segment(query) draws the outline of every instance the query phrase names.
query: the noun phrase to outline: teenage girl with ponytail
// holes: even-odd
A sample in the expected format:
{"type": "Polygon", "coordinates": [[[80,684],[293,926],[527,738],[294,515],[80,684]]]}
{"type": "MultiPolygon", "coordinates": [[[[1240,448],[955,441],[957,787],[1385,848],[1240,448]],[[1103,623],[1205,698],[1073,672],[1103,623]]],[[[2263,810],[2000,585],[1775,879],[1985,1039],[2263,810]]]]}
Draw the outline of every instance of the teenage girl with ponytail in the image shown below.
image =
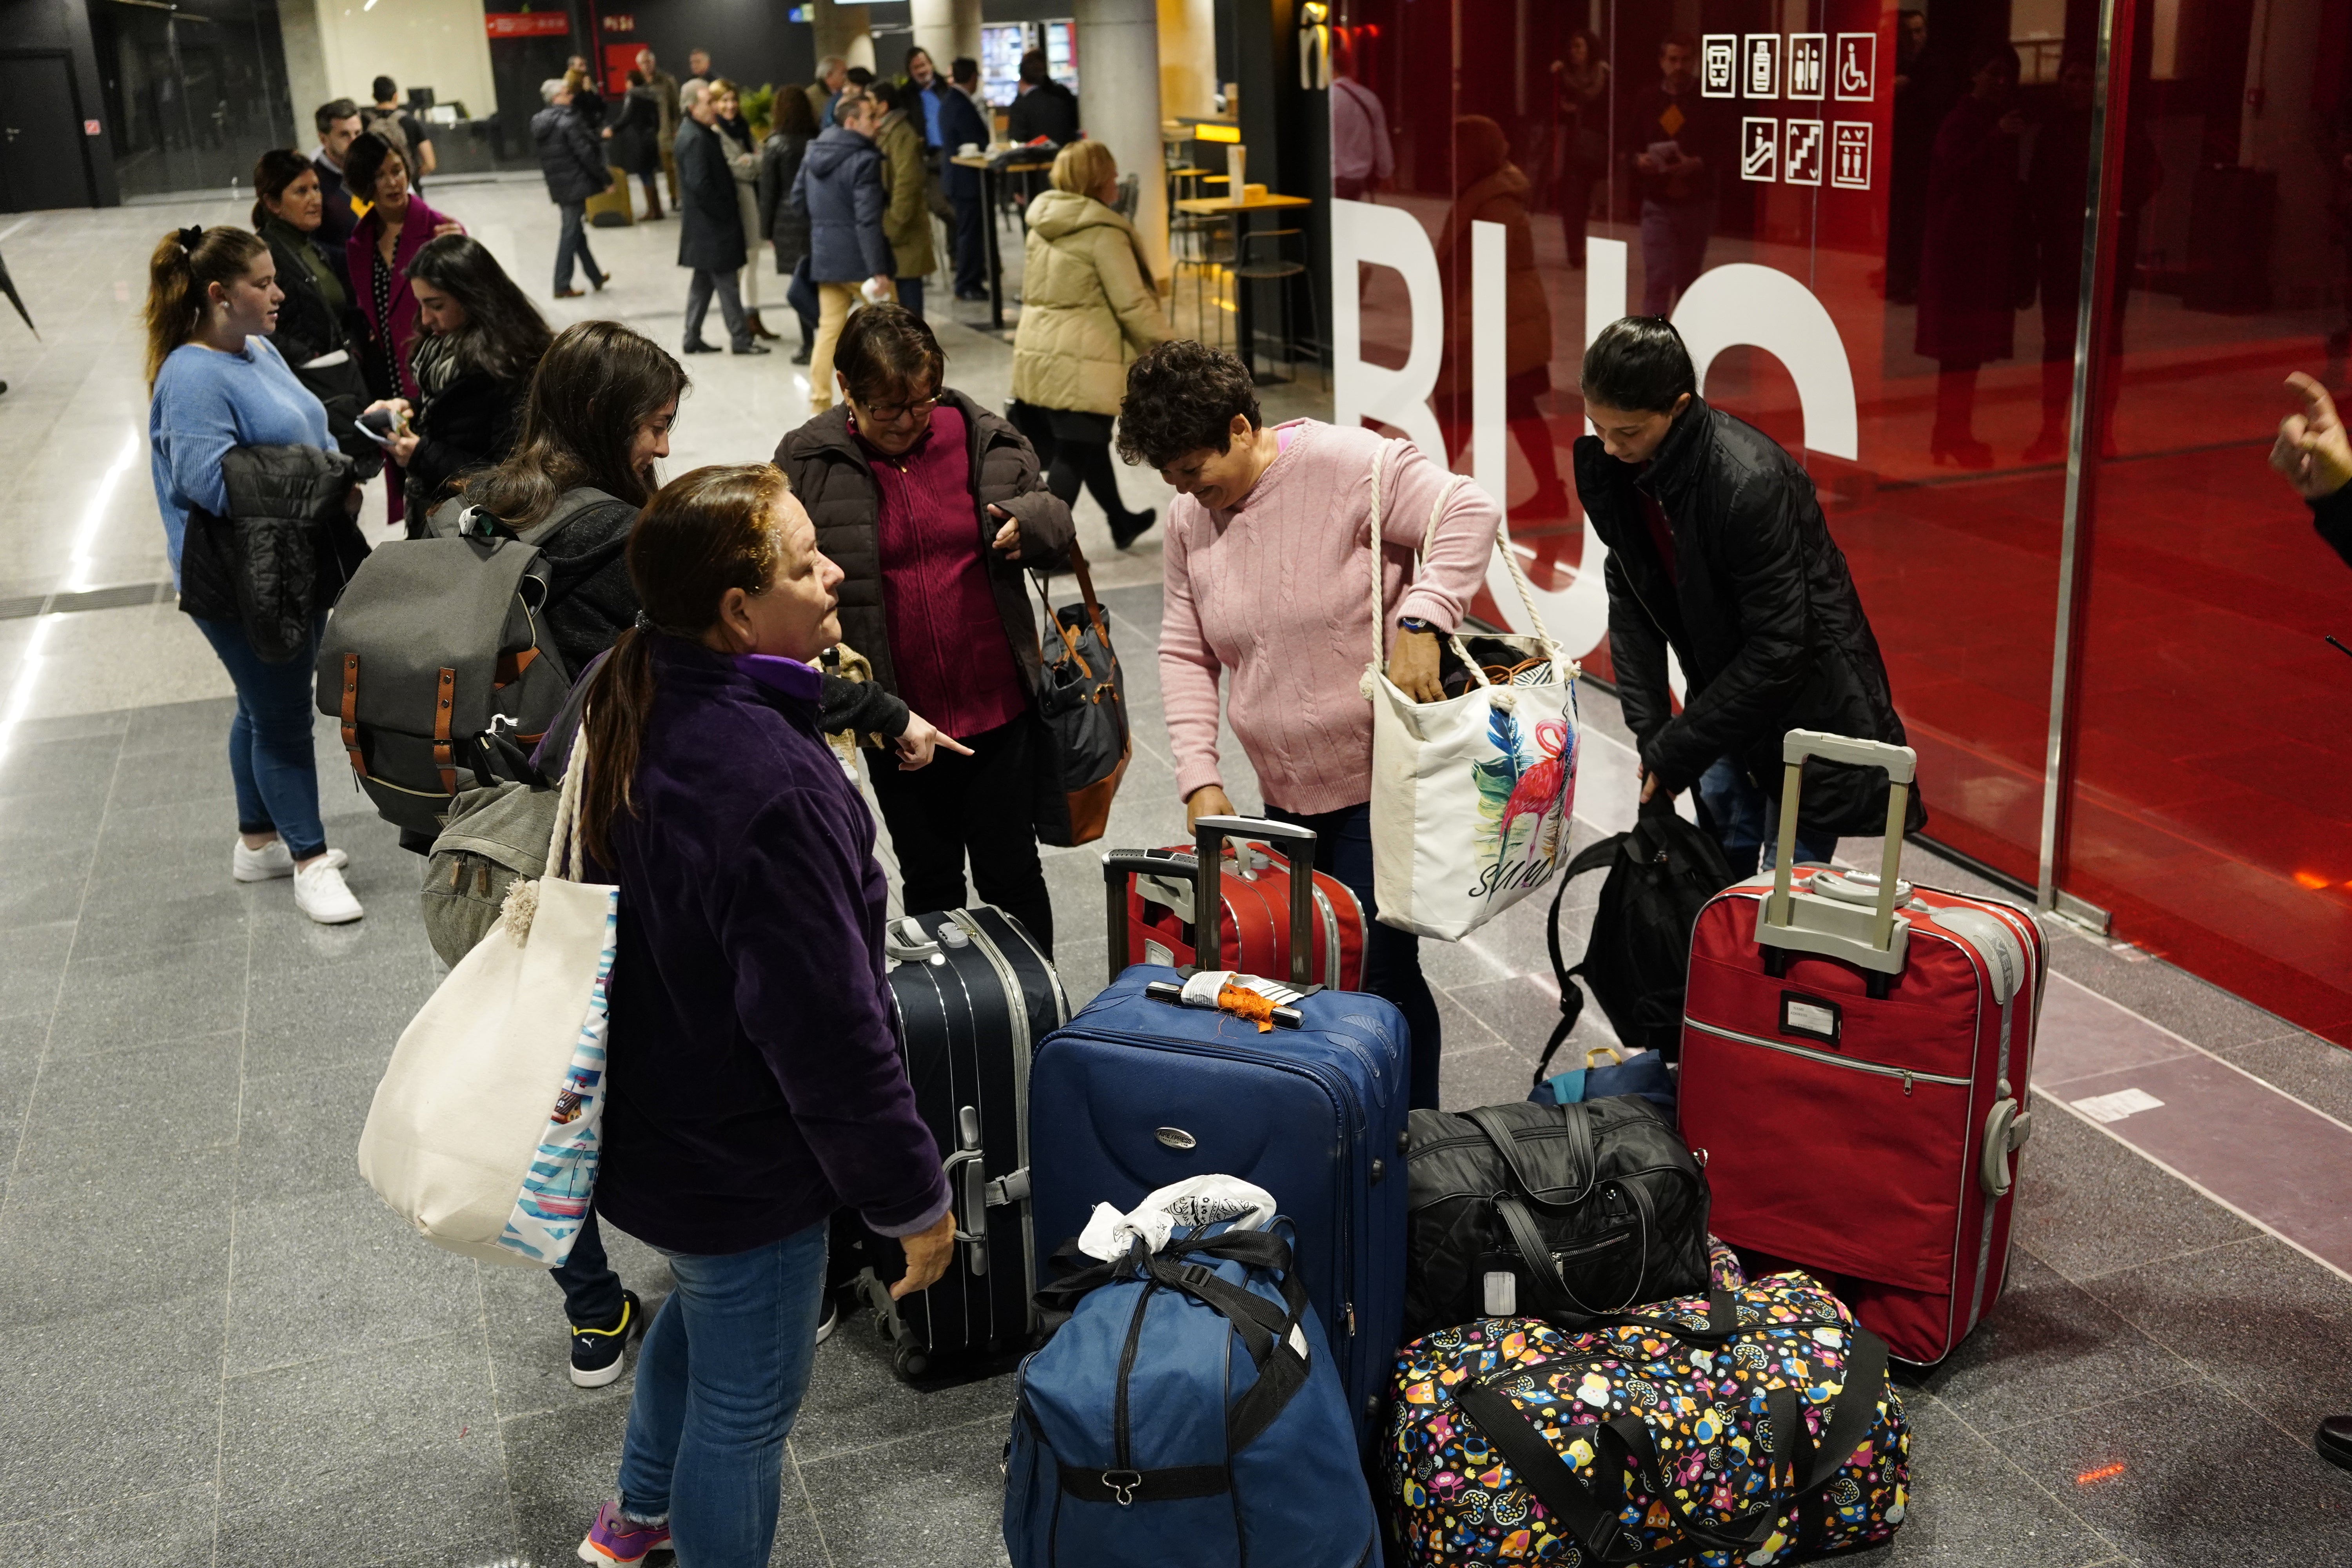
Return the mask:
{"type": "MultiPolygon", "coordinates": [[[[176,588],[190,509],[225,517],[230,510],[221,461],[234,447],[308,445],[333,452],[326,412],[268,340],[282,300],[270,247],[251,232],[230,226],[190,227],[164,236],[152,254],[146,309],[152,475],[176,588]]],[[[194,619],[226,668],[238,696],[227,743],[239,820],[231,873],[238,882],[292,877],[297,907],[321,924],[361,919],[363,910],[342,879],[343,852],[328,848],[320,818],[312,743],[313,664],[328,606],[320,604],[308,647],[281,664],[266,663],[255,654],[238,620],[194,619]]]]}
{"type": "Polygon", "coordinates": [[[615,1500],[603,1505],[580,1553],[586,1561],[632,1564],[666,1547],[697,1568],[760,1568],[769,1561],[778,1513],[782,1449],[809,1375],[824,1284],[827,1216],[844,1205],[904,1245],[908,1270],[893,1295],[928,1288],[945,1272],[955,1225],[935,1142],[919,1117],[894,1043],[883,949],[886,879],[873,855],[875,823],[818,731],[819,653],[838,640],[838,567],[818,552],[813,524],[777,468],[756,465],[696,468],[656,493],[629,536],[628,568],[642,610],[590,681],[582,742],[583,837],[593,863],[621,889],[617,952],[610,984],[609,1082],[595,1207],[603,1218],[668,1254],[677,1287],[656,1315],[640,1354],[615,1500]]]}

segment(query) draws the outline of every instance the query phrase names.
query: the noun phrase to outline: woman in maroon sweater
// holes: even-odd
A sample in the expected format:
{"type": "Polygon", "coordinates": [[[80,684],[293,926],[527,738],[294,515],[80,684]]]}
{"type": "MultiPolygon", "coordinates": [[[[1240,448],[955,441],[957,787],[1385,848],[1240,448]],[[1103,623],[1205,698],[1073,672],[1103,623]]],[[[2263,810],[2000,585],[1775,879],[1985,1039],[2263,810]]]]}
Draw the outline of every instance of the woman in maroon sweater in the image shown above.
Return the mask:
{"type": "MultiPolygon", "coordinates": [[[[418,334],[418,307],[404,275],[415,255],[437,236],[464,233],[463,226],[431,208],[409,189],[410,172],[398,148],[371,132],[355,137],[344,157],[342,175],[346,189],[371,205],[344,244],[351,288],[368,327],[367,369],[372,395],[378,399],[405,398],[413,407],[421,402],[419,386],[410,364],[411,349],[418,334]]],[[[404,478],[396,463],[385,464],[389,521],[404,520],[404,478]]]]}
{"type": "Polygon", "coordinates": [[[813,520],[822,549],[843,567],[843,639],[870,660],[877,681],[947,734],[933,763],[918,773],[871,752],[869,773],[902,870],[904,908],[910,915],[964,904],[966,857],[980,899],[1013,915],[1049,953],[1054,923],[1034,831],[1041,773],[1055,761],[1030,704],[1043,664],[1024,571],[1061,567],[1075,533],[1067,507],[1046,488],[1034,450],[1007,420],[943,384],[944,355],[927,323],[904,308],[885,303],[856,313],[841,335],[834,361],[844,401],[785,437],[775,457],[813,520]]]}

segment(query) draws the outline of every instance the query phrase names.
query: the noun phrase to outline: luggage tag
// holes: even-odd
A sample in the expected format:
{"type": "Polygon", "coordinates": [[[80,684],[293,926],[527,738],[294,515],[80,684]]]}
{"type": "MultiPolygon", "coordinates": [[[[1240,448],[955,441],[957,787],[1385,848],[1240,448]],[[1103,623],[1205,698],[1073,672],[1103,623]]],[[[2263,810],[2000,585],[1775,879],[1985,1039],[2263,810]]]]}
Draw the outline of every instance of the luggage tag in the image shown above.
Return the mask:
{"type": "Polygon", "coordinates": [[[1200,971],[1181,983],[1150,982],[1144,991],[1149,998],[1175,1005],[1220,1010],[1256,1023],[1261,1033],[1271,1031],[1276,1026],[1294,1029],[1304,1026],[1304,1014],[1286,1004],[1301,999],[1304,993],[1270,980],[1229,970],[1200,971]]]}

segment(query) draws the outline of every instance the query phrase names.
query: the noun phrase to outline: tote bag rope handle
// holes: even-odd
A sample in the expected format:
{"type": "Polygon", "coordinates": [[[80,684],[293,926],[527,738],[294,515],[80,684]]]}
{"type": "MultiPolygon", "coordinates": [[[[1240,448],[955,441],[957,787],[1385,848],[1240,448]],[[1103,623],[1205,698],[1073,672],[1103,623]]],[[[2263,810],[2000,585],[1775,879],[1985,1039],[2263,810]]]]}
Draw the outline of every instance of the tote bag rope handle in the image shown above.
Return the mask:
{"type": "MultiPolygon", "coordinates": [[[[1368,699],[1375,694],[1378,679],[1386,675],[1387,664],[1382,600],[1382,467],[1389,452],[1403,444],[1392,441],[1384,443],[1371,468],[1370,525],[1372,659],[1359,687],[1368,699]]],[[[1540,643],[1556,669],[1568,662],[1543,624],[1528,580],[1508,544],[1507,521],[1498,520],[1495,539],[1526,610],[1537,641],[1540,643]]],[[[1415,564],[1424,566],[1444,511],[1457,491],[1470,481],[1463,475],[1451,475],[1433,503],[1415,564]]],[[[1477,685],[1490,688],[1494,685],[1454,632],[1448,636],[1449,643],[1477,685]]],[[[1498,694],[1509,705],[1507,692],[1498,694]]]]}
{"type": "Polygon", "coordinates": [[[546,860],[546,876],[554,879],[577,881],[583,880],[583,817],[579,806],[579,795],[585,769],[585,740],[590,714],[584,708],[569,754],[562,780],[546,860]]]}

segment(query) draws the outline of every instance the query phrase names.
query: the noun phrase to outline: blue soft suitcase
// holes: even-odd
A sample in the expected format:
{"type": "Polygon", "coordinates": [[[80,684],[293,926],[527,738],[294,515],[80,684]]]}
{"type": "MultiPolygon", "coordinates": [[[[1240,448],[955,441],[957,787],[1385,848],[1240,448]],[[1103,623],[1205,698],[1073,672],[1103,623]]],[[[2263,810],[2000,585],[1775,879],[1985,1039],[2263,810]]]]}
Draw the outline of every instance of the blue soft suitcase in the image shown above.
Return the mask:
{"type": "MultiPolygon", "coordinates": [[[[1402,1317],[1406,1186],[1402,1155],[1408,1104],[1410,1036],[1401,1013],[1383,998],[1308,985],[1314,834],[1288,824],[1236,817],[1200,818],[1194,861],[1118,850],[1105,855],[1113,983],[1035,1052],[1029,1097],[1032,1210],[1040,1260],[1079,1232],[1097,1202],[1127,1211],[1156,1189],[1199,1174],[1229,1173],[1265,1187],[1296,1226],[1301,1271],[1328,1335],[1360,1439],[1369,1440],[1384,1398],[1402,1317]],[[1128,964],[1126,895],[1130,876],[1191,872],[1196,879],[1194,909],[1219,910],[1223,839],[1233,834],[1278,846],[1291,864],[1293,987],[1304,1026],[1260,1034],[1255,1024],[1215,1010],[1180,1006],[1147,996],[1146,986],[1192,973],[1159,965],[1128,964]]],[[[1221,968],[1213,923],[1194,939],[1203,969],[1221,968]]]]}

